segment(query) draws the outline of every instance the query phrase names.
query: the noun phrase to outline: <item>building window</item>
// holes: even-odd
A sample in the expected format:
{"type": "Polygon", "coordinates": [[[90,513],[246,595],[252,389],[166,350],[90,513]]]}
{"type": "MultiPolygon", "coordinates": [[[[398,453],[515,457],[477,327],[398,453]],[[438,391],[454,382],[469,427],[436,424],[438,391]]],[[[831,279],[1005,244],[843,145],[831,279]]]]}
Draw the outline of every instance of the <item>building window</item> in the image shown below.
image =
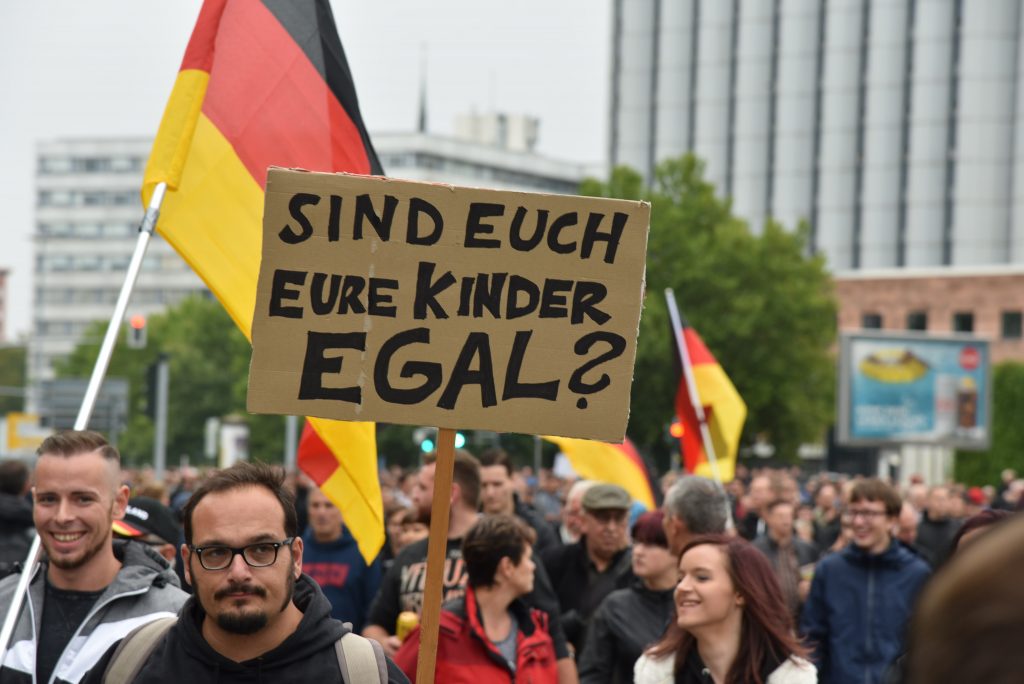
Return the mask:
{"type": "Polygon", "coordinates": [[[1002,314],[1001,337],[1004,339],[1020,339],[1022,336],[1022,313],[1019,311],[1004,311],[1002,314]]]}
{"type": "Polygon", "coordinates": [[[968,333],[973,332],[974,328],[974,316],[972,312],[955,312],[953,315],[953,331],[968,333]]]}
{"type": "Polygon", "coordinates": [[[72,170],[72,163],[70,159],[66,157],[41,157],[39,161],[39,170],[40,174],[56,174],[67,173],[72,170]]]}
{"type": "Polygon", "coordinates": [[[907,314],[906,321],[906,329],[913,331],[923,331],[927,330],[927,323],[928,317],[926,311],[912,311],[907,314]]]}
{"type": "Polygon", "coordinates": [[[862,313],[861,322],[861,329],[881,329],[883,321],[881,314],[872,312],[862,313]]]}

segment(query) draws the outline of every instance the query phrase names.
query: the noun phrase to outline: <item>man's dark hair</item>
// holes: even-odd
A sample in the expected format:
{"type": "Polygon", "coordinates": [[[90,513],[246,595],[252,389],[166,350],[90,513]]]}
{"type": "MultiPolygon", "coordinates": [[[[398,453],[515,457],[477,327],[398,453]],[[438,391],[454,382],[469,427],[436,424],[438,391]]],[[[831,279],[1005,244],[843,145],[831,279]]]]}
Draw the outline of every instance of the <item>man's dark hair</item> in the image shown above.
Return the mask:
{"type": "MultiPolygon", "coordinates": [[[[459,485],[463,502],[469,507],[475,510],[479,508],[481,483],[480,470],[480,463],[470,452],[460,449],[454,449],[453,482],[459,485]]],[[[424,456],[424,464],[430,464],[436,463],[436,452],[432,452],[424,456]]]]}
{"type": "Polygon", "coordinates": [[[894,517],[899,515],[902,507],[902,501],[900,496],[894,488],[877,478],[867,478],[854,483],[850,495],[850,503],[856,503],[864,501],[873,502],[882,502],[885,506],[885,512],[888,517],[894,517]]]}
{"type": "Polygon", "coordinates": [[[0,493],[7,494],[14,496],[21,496],[25,491],[29,476],[29,469],[24,463],[18,460],[11,459],[0,461],[0,493]]]}
{"type": "Polygon", "coordinates": [[[120,465],[120,456],[118,450],[109,444],[103,436],[96,432],[84,430],[64,430],[47,437],[36,451],[37,457],[45,456],[56,456],[69,457],[77,455],[98,452],[104,458],[120,465]]]}
{"type": "Polygon", "coordinates": [[[503,466],[510,477],[513,475],[513,470],[508,453],[503,449],[495,447],[486,450],[480,455],[479,462],[481,467],[503,466]]]}
{"type": "Polygon", "coordinates": [[[205,496],[212,493],[219,493],[245,487],[263,487],[275,496],[283,509],[285,534],[289,537],[298,536],[298,524],[293,494],[284,486],[285,475],[281,469],[259,462],[247,462],[241,461],[225,469],[215,472],[198,487],[189,499],[182,512],[186,545],[191,545],[193,540],[192,517],[195,509],[205,496]]]}
{"type": "Polygon", "coordinates": [[[468,576],[468,583],[472,588],[493,586],[498,566],[502,558],[509,557],[513,564],[518,565],[522,560],[526,547],[532,545],[536,537],[534,530],[514,516],[502,515],[489,515],[481,517],[467,533],[462,544],[462,553],[468,576]]]}

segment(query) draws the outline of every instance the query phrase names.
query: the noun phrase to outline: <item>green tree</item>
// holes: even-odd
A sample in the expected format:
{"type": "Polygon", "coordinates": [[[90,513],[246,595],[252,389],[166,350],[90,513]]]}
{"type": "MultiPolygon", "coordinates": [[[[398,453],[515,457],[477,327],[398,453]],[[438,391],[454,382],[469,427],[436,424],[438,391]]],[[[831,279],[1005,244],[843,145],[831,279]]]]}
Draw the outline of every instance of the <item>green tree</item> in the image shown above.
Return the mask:
{"type": "MultiPolygon", "coordinates": [[[[169,356],[169,379],[167,453],[169,463],[174,464],[182,454],[188,454],[193,464],[203,461],[205,421],[210,417],[221,417],[233,413],[243,415],[250,426],[250,454],[261,460],[280,461],[283,453],[284,420],[282,416],[249,415],[245,411],[250,345],[217,301],[197,296],[186,299],[163,314],[151,316],[147,322],[147,346],[143,349],[129,349],[120,343],[115,350],[107,376],[128,378],[131,386],[128,426],[120,440],[121,449],[129,463],[148,463],[152,456],[154,426],[145,409],[148,392],[147,370],[163,352],[169,356]]],[[[100,321],[86,333],[85,339],[57,369],[58,377],[89,377],[106,324],[100,321]]]]}
{"type": "Polygon", "coordinates": [[[834,361],[831,350],[834,340],[837,307],[830,278],[820,257],[807,256],[806,225],[789,232],[770,220],[760,235],[753,235],[745,222],[732,214],[730,202],[715,196],[715,188],[703,178],[703,164],[691,155],[665,161],[658,167],[653,188],[645,192],[639,174],[627,168],[616,168],[608,182],[585,181],[580,190],[587,195],[649,200],[652,205],[651,229],[648,243],[646,292],[639,339],[629,429],[630,436],[644,449],[664,459],[669,449],[663,433],[673,414],[677,380],[671,334],[663,291],[673,287],[681,311],[705,341],[743,397],[749,409],[743,441],[749,445],[758,434],[772,441],[780,458],[793,459],[799,443],[821,440],[834,411],[834,361]]]}
{"type": "Polygon", "coordinates": [[[24,395],[17,393],[24,390],[26,375],[26,347],[14,345],[10,346],[0,347],[0,388],[5,388],[0,394],[0,416],[13,411],[22,411],[24,404],[24,395]]]}
{"type": "Polygon", "coordinates": [[[1011,468],[1024,473],[1024,423],[1020,420],[1024,412],[1024,362],[1002,362],[993,368],[991,446],[987,451],[958,451],[955,456],[954,475],[957,481],[972,485],[999,484],[1001,470],[1011,468]]]}

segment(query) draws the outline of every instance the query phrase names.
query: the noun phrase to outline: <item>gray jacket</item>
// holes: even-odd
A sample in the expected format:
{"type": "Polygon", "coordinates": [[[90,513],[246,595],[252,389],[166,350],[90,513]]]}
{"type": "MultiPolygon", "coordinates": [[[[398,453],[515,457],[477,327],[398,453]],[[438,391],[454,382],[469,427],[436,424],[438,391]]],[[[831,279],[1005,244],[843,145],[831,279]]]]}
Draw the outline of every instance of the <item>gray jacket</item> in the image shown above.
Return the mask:
{"type": "MultiPolygon", "coordinates": [[[[136,542],[114,541],[114,554],[124,564],[114,580],[101,595],[61,655],[49,684],[77,683],[111,645],[139,625],[161,617],[175,616],[188,597],[180,588],[175,573],[158,554],[147,546],[136,542]]],[[[42,562],[34,574],[5,658],[0,667],[0,683],[5,684],[36,683],[35,674],[37,636],[43,612],[46,563],[42,562]]],[[[11,575],[0,581],[0,613],[6,616],[6,607],[10,606],[19,576],[11,575]]]]}

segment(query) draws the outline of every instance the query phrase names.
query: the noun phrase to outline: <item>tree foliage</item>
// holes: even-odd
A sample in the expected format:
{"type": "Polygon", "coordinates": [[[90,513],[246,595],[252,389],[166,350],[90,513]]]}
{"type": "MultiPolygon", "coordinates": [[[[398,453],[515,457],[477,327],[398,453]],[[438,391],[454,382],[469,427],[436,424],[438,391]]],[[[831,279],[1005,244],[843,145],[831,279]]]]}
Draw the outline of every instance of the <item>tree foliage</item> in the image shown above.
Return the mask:
{"type": "Polygon", "coordinates": [[[6,388],[0,395],[0,415],[4,415],[9,412],[23,411],[24,397],[17,392],[24,388],[26,380],[26,346],[10,346],[0,347],[0,387],[6,388]]]}
{"type": "Polygon", "coordinates": [[[822,258],[807,256],[805,225],[789,232],[770,220],[760,235],[753,235],[746,223],[732,214],[730,201],[716,197],[714,187],[703,178],[703,164],[690,154],[660,164],[652,189],[644,191],[641,176],[628,168],[615,168],[608,183],[586,180],[581,191],[587,195],[649,200],[653,205],[648,249],[646,292],[639,339],[629,429],[630,437],[644,448],[664,458],[667,451],[664,429],[674,413],[674,399],[678,381],[663,290],[673,287],[681,312],[698,332],[736,386],[749,410],[742,443],[749,445],[757,435],[770,440],[781,458],[793,459],[799,443],[821,440],[833,416],[835,375],[833,353],[837,307],[830,278],[822,258]]]}
{"type": "Polygon", "coordinates": [[[1003,362],[993,368],[991,446],[987,451],[957,451],[955,459],[954,474],[956,481],[974,485],[999,484],[1001,470],[1011,468],[1024,473],[1024,421],[1020,420],[1024,412],[1024,362],[1003,362]]]}
{"type": "MultiPolygon", "coordinates": [[[[128,378],[130,385],[130,415],[125,433],[119,437],[119,447],[129,463],[149,463],[152,456],[154,425],[145,410],[148,392],[147,370],[163,352],[169,356],[169,379],[167,452],[169,465],[177,463],[181,455],[188,454],[192,464],[201,463],[204,451],[205,425],[207,418],[236,414],[243,416],[250,428],[250,454],[263,461],[281,461],[284,442],[284,418],[280,416],[251,415],[244,412],[251,346],[216,300],[196,296],[189,298],[162,314],[151,316],[147,322],[147,346],[143,349],[130,349],[120,343],[115,350],[107,376],[128,378]]],[[[86,333],[85,339],[57,369],[58,377],[89,377],[107,323],[99,322],[86,333]]]]}

